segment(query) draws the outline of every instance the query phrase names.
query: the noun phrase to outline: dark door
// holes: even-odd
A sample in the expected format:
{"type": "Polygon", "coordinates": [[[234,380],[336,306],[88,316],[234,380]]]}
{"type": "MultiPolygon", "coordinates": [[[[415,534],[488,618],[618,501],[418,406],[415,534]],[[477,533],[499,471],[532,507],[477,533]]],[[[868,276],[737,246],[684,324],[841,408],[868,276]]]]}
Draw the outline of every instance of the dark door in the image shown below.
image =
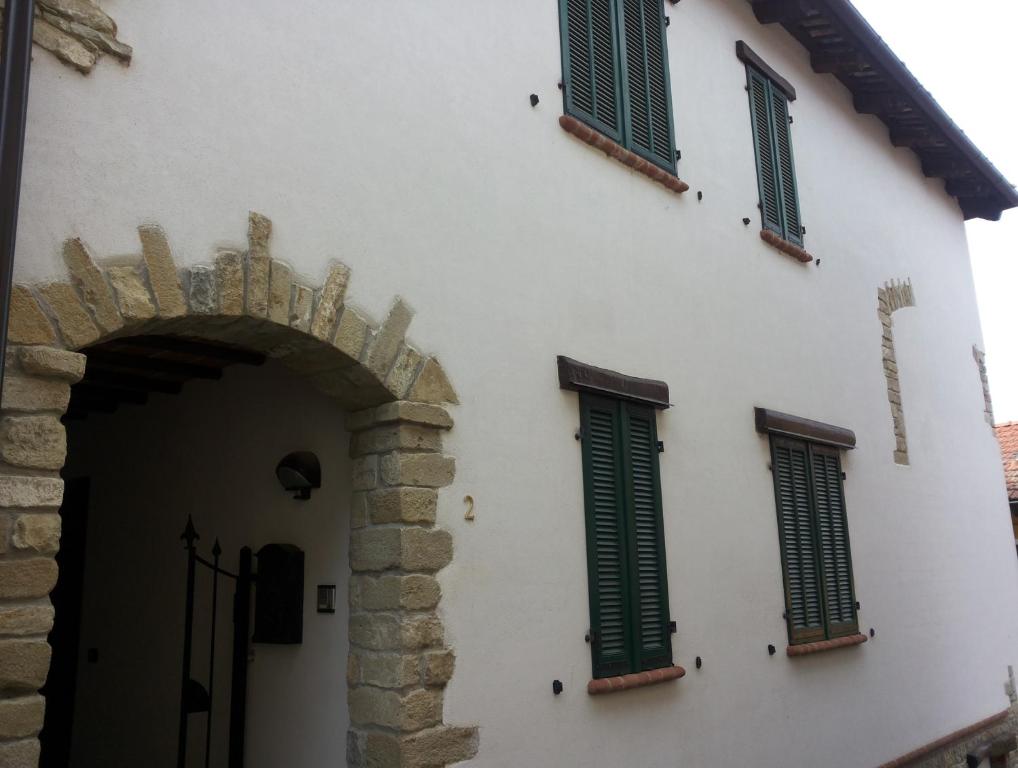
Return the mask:
{"type": "Polygon", "coordinates": [[[79,649],[79,637],[82,602],[89,491],[89,478],[76,478],[65,481],[64,500],[61,509],[61,532],[60,549],[56,557],[59,568],[58,580],[51,597],[55,612],[54,626],[49,636],[52,653],[49,675],[41,692],[46,698],[45,721],[40,737],[41,745],[40,768],[67,768],[70,756],[73,716],[79,649]]]}

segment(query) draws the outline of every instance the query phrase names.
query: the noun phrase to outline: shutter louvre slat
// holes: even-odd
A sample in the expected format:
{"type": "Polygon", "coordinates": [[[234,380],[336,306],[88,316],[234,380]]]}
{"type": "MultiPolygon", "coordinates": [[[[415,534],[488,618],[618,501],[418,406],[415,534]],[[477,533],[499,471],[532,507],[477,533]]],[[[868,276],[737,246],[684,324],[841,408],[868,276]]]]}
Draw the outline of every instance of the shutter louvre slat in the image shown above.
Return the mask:
{"type": "Polygon", "coordinates": [[[750,95],[750,106],[763,226],[781,235],[783,231],[779,199],[774,147],[771,130],[771,115],[769,89],[769,81],[754,69],[747,67],[748,87],[750,95]]]}
{"type": "Polygon", "coordinates": [[[852,579],[847,520],[842,487],[840,458],[836,450],[812,445],[811,453],[818,525],[821,547],[825,597],[830,637],[837,637],[858,632],[858,628],[852,579]]]}
{"type": "Polygon", "coordinates": [[[770,83],[768,83],[771,97],[777,167],[780,190],[784,238],[797,245],[803,245],[803,240],[791,143],[787,97],[770,83]]]}
{"type": "Polygon", "coordinates": [[[562,0],[560,7],[563,43],[562,47],[565,100],[565,111],[616,141],[622,141],[622,118],[617,36],[615,27],[614,0],[562,0]]]}

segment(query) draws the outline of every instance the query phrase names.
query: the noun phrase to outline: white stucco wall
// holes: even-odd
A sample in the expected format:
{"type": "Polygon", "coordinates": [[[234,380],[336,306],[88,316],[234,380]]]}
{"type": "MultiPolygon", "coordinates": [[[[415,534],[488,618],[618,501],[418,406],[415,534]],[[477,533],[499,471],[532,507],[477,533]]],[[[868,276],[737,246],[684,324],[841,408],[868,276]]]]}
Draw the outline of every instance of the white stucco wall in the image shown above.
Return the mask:
{"type": "MultiPolygon", "coordinates": [[[[120,765],[170,766],[175,765],[187,558],[179,536],[190,513],[201,536],[197,552],[209,560],[214,539],[221,541],[223,567],[236,574],[240,547],[249,545],[255,553],[268,542],[294,544],[305,552],[303,642],[299,645],[253,644],[248,681],[245,764],[254,768],[335,766],[343,763],[347,725],[346,683],[349,498],[349,463],[342,409],[288,372],[270,364],[260,368],[229,367],[220,382],[190,381],[179,396],[152,395],[144,408],[122,406],[114,415],[94,415],[72,425],[67,477],[89,476],[91,486],[72,764],[84,768],[120,765]],[[322,464],[322,488],[303,503],[282,490],[275,477],[276,462],[292,450],[314,450],[322,464]],[[316,613],[316,585],[337,584],[337,613],[316,613]],[[98,649],[98,663],[87,662],[89,648],[98,649]]],[[[212,764],[225,766],[230,702],[233,581],[220,579],[212,764]]],[[[211,579],[206,569],[197,567],[192,677],[207,686],[211,579]]],[[[190,716],[188,743],[193,765],[204,764],[205,714],[190,716]]]]}
{"type": "Polygon", "coordinates": [[[970,348],[980,333],[961,214],[937,181],[923,178],[915,155],[890,145],[884,124],[853,112],[850,96],[833,77],[812,74],[806,53],[781,28],[760,26],[742,0],[691,0],[666,8],[680,173],[692,190],[680,198],[566,135],[556,123],[561,111],[558,19],[556,2],[302,3],[129,2],[104,2],[137,54],[129,70],[106,60],[86,79],[35,53],[17,269],[21,281],[58,276],[60,240],[79,234],[101,255],[137,252],[135,226],[150,219],[165,226],[179,264],[209,260],[215,244],[242,244],[249,208],[274,219],[273,254],[320,278],[331,256],[354,268],[351,293],[360,308],[380,319],[394,293],[405,295],[417,311],[409,337],[441,360],[462,398],[446,446],[457,459],[457,483],[440,495],[439,522],[456,536],[456,560],[442,575],[444,619],[459,661],[445,704],[446,722],[481,724],[479,766],[631,764],[638,744],[640,766],[872,766],[1005,708],[1007,664],[1018,664],[1017,573],[999,462],[970,348]],[[664,504],[675,659],[690,671],[678,684],[594,699],[583,692],[590,673],[583,517],[577,397],[557,389],[555,354],[669,382],[674,408],[659,416],[664,504]],[[845,457],[846,490],[861,627],[877,636],[861,648],[787,660],[778,543],[766,440],[753,431],[754,404],[853,428],[860,446],[845,457]],[[803,266],[761,243],[744,69],[733,53],[742,38],[797,87],[793,136],[807,246],[820,264],[803,266]],[[893,316],[912,466],[895,466],[875,292],[886,279],[911,277],[918,304],[893,316]],[[461,498],[476,498],[476,522],[464,522],[461,498]],[[564,681],[564,694],[552,697],[551,680],[564,681]]]}

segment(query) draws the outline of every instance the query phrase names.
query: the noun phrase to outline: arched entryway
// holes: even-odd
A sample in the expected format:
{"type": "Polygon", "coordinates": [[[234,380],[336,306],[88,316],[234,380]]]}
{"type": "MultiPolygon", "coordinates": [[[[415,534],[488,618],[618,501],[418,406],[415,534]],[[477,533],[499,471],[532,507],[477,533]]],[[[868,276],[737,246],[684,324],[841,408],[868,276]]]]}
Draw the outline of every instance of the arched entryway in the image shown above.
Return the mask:
{"type": "MultiPolygon", "coordinates": [[[[453,480],[454,460],[442,453],[442,435],[453,423],[443,405],[456,397],[438,362],[415,349],[404,338],[413,313],[399,298],[377,328],[346,302],[349,269],[335,263],[322,286],[304,285],[290,266],[269,256],[270,222],[252,213],[246,249],[219,251],[214,263],[178,271],[163,233],[156,227],[140,227],[142,254],[135,262],[104,265],[95,262],[79,240],[69,240],[63,249],[71,280],[37,286],[15,286],[1,439],[0,507],[9,510],[9,545],[0,558],[0,673],[0,761],[13,766],[37,763],[44,702],[36,693],[45,680],[51,658],[46,638],[54,619],[48,596],[56,581],[62,482],[66,451],[64,419],[147,399],[145,384],[129,366],[117,366],[117,351],[133,349],[142,369],[200,370],[202,357],[187,358],[202,347],[265,357],[272,369],[289,369],[344,410],[349,441],[348,498],[350,584],[347,593],[349,650],[344,669],[321,669],[323,675],[346,676],[350,727],[346,742],[347,765],[438,766],[467,759],[476,751],[477,729],[443,724],[443,691],[453,672],[454,659],[437,612],[440,590],[435,574],[452,559],[450,533],[434,527],[438,490],[453,480]],[[86,365],[90,351],[97,364],[86,365]]],[[[92,462],[115,461],[115,457],[92,456],[92,462]]],[[[183,616],[170,610],[169,620],[181,623],[183,616]]]]}

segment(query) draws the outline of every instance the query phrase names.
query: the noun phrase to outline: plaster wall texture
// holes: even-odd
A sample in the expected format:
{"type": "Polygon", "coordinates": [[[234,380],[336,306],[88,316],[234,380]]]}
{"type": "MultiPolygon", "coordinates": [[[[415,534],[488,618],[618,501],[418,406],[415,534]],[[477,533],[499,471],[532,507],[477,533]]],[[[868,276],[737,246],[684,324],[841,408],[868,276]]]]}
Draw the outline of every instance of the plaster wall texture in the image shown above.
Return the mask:
{"type": "Polygon", "coordinates": [[[1018,577],[998,456],[970,353],[981,337],[961,213],[938,181],[925,179],[912,152],[891,147],[884,124],[854,112],[850,96],[833,77],[812,74],[806,53],[780,28],[760,26],[742,0],[694,0],[670,6],[669,52],[680,174],[692,189],[679,197],[565,134],[559,127],[561,71],[557,3],[532,0],[511,5],[460,0],[413,5],[306,2],[298,13],[284,3],[161,3],[106,3],[136,54],[129,70],[104,62],[86,79],[36,56],[16,275],[22,282],[60,275],[59,242],[78,233],[100,253],[134,252],[137,223],[159,219],[181,264],[208,259],[210,246],[241,243],[248,209],[263,211],[274,221],[273,254],[320,280],[330,256],[351,264],[360,309],[378,320],[394,291],[411,297],[417,312],[410,336],[431,340],[461,399],[445,450],[457,458],[457,480],[440,496],[439,525],[453,532],[457,558],[440,575],[448,643],[457,650],[457,672],[445,695],[445,719],[482,725],[477,765],[627,765],[638,747],[641,768],[676,765],[875,765],[1005,708],[1007,665],[1018,663],[1018,616],[998,607],[1018,600],[1018,577]],[[675,657],[690,673],[677,683],[591,699],[584,691],[589,675],[587,586],[577,396],[557,389],[555,354],[670,383],[673,408],[658,416],[665,521],[675,657]],[[859,447],[845,456],[846,491],[861,628],[877,636],[864,646],[792,660],[785,657],[784,605],[767,441],[752,430],[755,404],[855,429],[859,447]],[[807,247],[821,263],[804,266],[761,243],[744,68],[733,52],[742,38],[798,89],[792,131],[807,247]],[[892,278],[912,280],[918,306],[895,313],[894,332],[912,466],[893,464],[894,437],[881,358],[876,288],[892,278]],[[475,522],[463,521],[463,495],[476,499],[475,522]],[[563,680],[565,693],[552,697],[551,680],[563,680]]]}
{"type": "MultiPolygon", "coordinates": [[[[189,382],[179,396],[153,394],[144,408],[125,406],[112,415],[93,415],[71,427],[67,478],[89,474],[91,485],[84,602],[72,758],[76,766],[171,765],[175,761],[187,558],[180,536],[189,513],[200,535],[198,554],[208,559],[216,536],[223,546],[222,567],[236,574],[240,547],[251,546],[255,553],[266,543],[291,543],[305,551],[304,640],[299,646],[255,644],[249,667],[246,742],[247,764],[257,767],[339,765],[344,758],[347,721],[346,690],[349,480],[348,437],[343,428],[344,411],[286,370],[270,365],[260,368],[227,368],[220,382],[189,382]],[[322,463],[322,487],[307,502],[295,501],[276,482],[275,465],[282,456],[295,450],[314,450],[322,463]],[[337,613],[316,613],[316,584],[337,584],[337,613]],[[98,648],[98,663],[87,663],[87,648],[98,648]]],[[[220,579],[212,763],[225,765],[229,715],[233,581],[220,579]]],[[[192,677],[207,685],[211,579],[206,569],[197,568],[192,677]]],[[[188,746],[194,765],[203,762],[205,715],[190,717],[188,746]]]]}

